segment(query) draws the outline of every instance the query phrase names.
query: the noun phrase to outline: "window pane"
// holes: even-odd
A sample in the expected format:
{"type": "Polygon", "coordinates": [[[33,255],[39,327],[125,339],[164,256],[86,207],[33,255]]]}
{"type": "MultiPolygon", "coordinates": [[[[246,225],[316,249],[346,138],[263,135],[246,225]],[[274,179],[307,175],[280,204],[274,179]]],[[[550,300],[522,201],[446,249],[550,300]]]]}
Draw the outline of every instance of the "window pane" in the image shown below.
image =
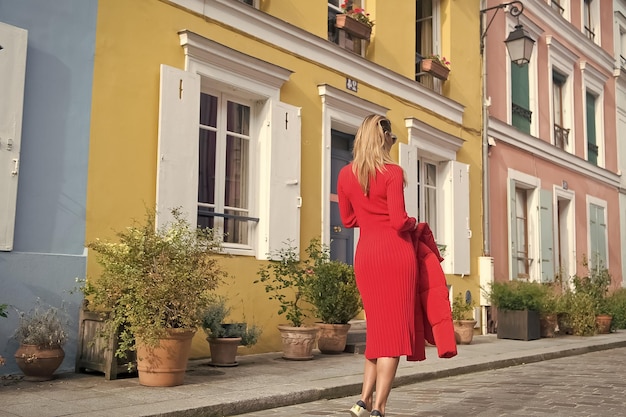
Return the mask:
{"type": "MultiPolygon", "coordinates": [[[[224,242],[231,243],[248,244],[248,232],[249,222],[246,220],[241,220],[234,218],[228,218],[228,217],[224,219],[224,242]]],[[[243,215],[247,215],[247,212],[243,212],[232,210],[225,210],[225,214],[241,216],[243,215]]]]}
{"type": "Polygon", "coordinates": [[[217,113],[217,97],[213,96],[203,93],[201,93],[200,104],[200,124],[204,126],[216,127],[217,113]]]}
{"type": "Polygon", "coordinates": [[[200,129],[199,158],[198,201],[202,203],[215,204],[215,176],[216,154],[216,132],[202,129],[200,129]]]}
{"type": "Polygon", "coordinates": [[[516,234],[517,240],[516,245],[518,253],[514,255],[517,257],[517,264],[518,277],[523,278],[529,277],[529,260],[528,253],[527,230],[527,200],[526,191],[522,189],[516,189],[516,226],[516,234]]]}
{"type": "Polygon", "coordinates": [[[245,135],[249,135],[250,108],[246,106],[236,103],[228,101],[227,116],[227,128],[228,132],[237,133],[245,135]]]}
{"type": "Polygon", "coordinates": [[[225,195],[224,205],[228,207],[244,208],[248,209],[248,176],[249,154],[249,140],[228,135],[227,139],[226,158],[225,195]]]}

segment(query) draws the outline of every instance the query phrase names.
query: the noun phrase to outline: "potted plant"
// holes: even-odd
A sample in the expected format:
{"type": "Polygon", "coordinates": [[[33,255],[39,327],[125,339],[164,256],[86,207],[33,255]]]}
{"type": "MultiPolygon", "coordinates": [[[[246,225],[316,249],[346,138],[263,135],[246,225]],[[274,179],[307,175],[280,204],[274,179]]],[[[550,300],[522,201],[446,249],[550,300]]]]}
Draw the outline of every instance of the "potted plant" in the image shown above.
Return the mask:
{"type": "Polygon", "coordinates": [[[342,14],[337,15],[335,24],[337,28],[344,30],[356,38],[369,40],[371,35],[372,28],[374,25],[374,21],[370,19],[370,14],[366,12],[363,8],[352,8],[352,2],[345,0],[342,5],[342,14]]]}
{"type": "Polygon", "coordinates": [[[608,270],[601,266],[590,268],[586,257],[583,261],[583,266],[588,268],[588,274],[584,276],[575,275],[572,279],[573,286],[576,293],[585,293],[592,299],[597,331],[600,333],[609,333],[610,331],[612,317],[610,315],[610,308],[608,307],[607,300],[608,293],[611,282],[611,276],[608,270]]]}
{"type": "Polygon", "coordinates": [[[512,280],[514,281],[498,282],[492,283],[488,296],[492,304],[497,310],[497,337],[502,338],[520,340],[534,340],[540,338],[540,327],[539,312],[541,309],[541,301],[544,290],[541,283],[525,281],[526,280],[512,280]]]}
{"type": "Polygon", "coordinates": [[[473,317],[474,301],[471,297],[471,293],[468,292],[468,295],[464,296],[460,291],[453,299],[452,306],[452,316],[456,341],[459,344],[469,344],[473,341],[474,328],[477,322],[473,317]]]}
{"type": "Polygon", "coordinates": [[[540,336],[544,338],[551,337],[555,337],[558,323],[559,299],[561,292],[561,288],[560,283],[557,282],[553,283],[542,283],[544,291],[541,295],[539,307],[540,329],[540,336]]]}
{"type": "Polygon", "coordinates": [[[610,314],[612,317],[611,326],[611,330],[622,329],[626,329],[626,288],[620,288],[608,294],[607,301],[607,305],[610,310],[610,314]]]}
{"type": "Polygon", "coordinates": [[[215,238],[213,230],[195,228],[183,219],[179,209],[172,209],[173,220],[162,227],[156,228],[154,210],[147,210],[145,221],[140,224],[136,223],[117,234],[119,241],[113,242],[98,240],[89,243],[88,247],[97,253],[97,261],[103,267],[99,279],[87,280],[83,289],[93,308],[106,314],[106,335],[114,334],[121,328],[116,355],[123,357],[128,350],[137,350],[137,366],[140,384],[150,386],[173,386],[182,384],[191,345],[191,340],[201,322],[200,312],[208,307],[213,301],[213,291],[226,275],[219,264],[220,242],[215,238]],[[159,356],[169,352],[164,358],[159,356]]]}
{"type": "Polygon", "coordinates": [[[299,255],[291,242],[287,241],[285,247],[274,251],[269,254],[271,261],[259,269],[258,274],[260,278],[253,282],[263,284],[269,299],[277,301],[279,305],[278,314],[286,317],[288,324],[282,324],[278,326],[281,336],[284,359],[297,360],[309,360],[314,358],[312,352],[316,339],[317,327],[305,326],[304,322],[309,313],[305,306],[308,280],[310,276],[308,272],[309,267],[307,263],[300,260],[299,255]]]}
{"type": "Polygon", "coordinates": [[[13,337],[20,345],[15,354],[16,363],[25,376],[24,380],[37,381],[44,381],[52,379],[54,373],[62,363],[65,356],[63,346],[67,340],[68,334],[66,329],[67,325],[67,318],[63,316],[64,312],[60,309],[50,306],[42,306],[39,299],[35,306],[28,312],[19,312],[19,322],[13,337]]]}
{"type": "Polygon", "coordinates": [[[449,75],[450,69],[450,62],[446,58],[441,56],[437,54],[432,54],[423,58],[420,63],[421,71],[430,74],[434,77],[443,80],[447,80],[449,75]]]}
{"type": "Polygon", "coordinates": [[[361,298],[356,283],[353,267],[340,261],[330,260],[329,249],[320,243],[319,239],[313,239],[307,249],[307,252],[312,265],[307,271],[309,275],[306,288],[306,297],[312,306],[314,315],[322,321],[315,325],[319,328],[318,337],[318,348],[323,353],[339,353],[345,350],[348,332],[351,326],[349,321],[357,315],[362,308],[361,298]]]}
{"type": "Polygon", "coordinates": [[[230,310],[226,305],[226,300],[222,297],[218,297],[215,302],[208,307],[204,312],[202,316],[202,326],[207,335],[207,340],[209,344],[211,352],[211,360],[210,364],[213,366],[237,366],[236,358],[238,346],[251,346],[256,343],[262,330],[255,325],[249,326],[245,323],[225,323],[225,319],[229,315],[230,310]]]}

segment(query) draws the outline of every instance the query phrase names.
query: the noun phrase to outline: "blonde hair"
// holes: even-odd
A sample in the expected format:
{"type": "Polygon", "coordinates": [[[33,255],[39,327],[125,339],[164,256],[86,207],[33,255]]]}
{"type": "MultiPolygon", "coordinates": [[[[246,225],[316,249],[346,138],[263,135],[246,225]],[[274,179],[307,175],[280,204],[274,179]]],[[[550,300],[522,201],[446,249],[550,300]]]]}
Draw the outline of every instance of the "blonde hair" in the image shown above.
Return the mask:
{"type": "Polygon", "coordinates": [[[373,114],[366,117],[363,121],[356,134],[354,143],[352,169],[365,195],[369,195],[369,184],[370,178],[376,174],[376,171],[384,171],[384,164],[390,164],[398,165],[392,159],[390,155],[390,150],[393,143],[390,135],[386,135],[381,122],[388,123],[389,129],[391,125],[387,118],[373,114]]]}

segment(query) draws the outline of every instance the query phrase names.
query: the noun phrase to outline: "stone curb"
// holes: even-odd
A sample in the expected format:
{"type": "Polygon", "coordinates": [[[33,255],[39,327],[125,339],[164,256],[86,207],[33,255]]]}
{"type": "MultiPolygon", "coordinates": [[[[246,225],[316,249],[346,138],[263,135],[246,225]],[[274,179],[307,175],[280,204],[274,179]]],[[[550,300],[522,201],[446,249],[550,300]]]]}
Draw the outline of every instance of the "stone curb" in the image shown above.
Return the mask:
{"type": "MultiPolygon", "coordinates": [[[[278,407],[289,406],[314,401],[346,397],[358,395],[361,389],[361,382],[344,384],[334,387],[315,389],[311,389],[238,401],[151,415],[155,417],[215,417],[230,416],[260,411],[278,407]]],[[[610,343],[561,350],[512,358],[458,366],[431,372],[419,372],[414,374],[397,376],[395,381],[394,387],[430,380],[515,366],[570,356],[574,356],[597,351],[626,347],[626,341],[619,341],[610,343]]]]}

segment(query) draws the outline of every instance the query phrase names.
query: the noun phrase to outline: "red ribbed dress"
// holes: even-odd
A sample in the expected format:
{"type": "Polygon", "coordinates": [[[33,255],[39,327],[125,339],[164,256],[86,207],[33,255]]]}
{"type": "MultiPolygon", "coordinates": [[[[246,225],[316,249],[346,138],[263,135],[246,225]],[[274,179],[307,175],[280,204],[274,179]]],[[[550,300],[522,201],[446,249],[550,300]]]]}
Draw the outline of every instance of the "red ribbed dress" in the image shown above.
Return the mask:
{"type": "Polygon", "coordinates": [[[345,227],[360,227],[360,234],[356,250],[354,266],[357,283],[363,302],[367,322],[366,347],[365,356],[369,359],[384,357],[412,356],[416,344],[414,307],[416,299],[417,262],[410,232],[415,228],[416,219],[407,215],[405,207],[403,188],[403,170],[399,165],[388,164],[370,180],[370,192],[365,196],[349,163],[340,171],[337,185],[340,214],[345,227]]]}

